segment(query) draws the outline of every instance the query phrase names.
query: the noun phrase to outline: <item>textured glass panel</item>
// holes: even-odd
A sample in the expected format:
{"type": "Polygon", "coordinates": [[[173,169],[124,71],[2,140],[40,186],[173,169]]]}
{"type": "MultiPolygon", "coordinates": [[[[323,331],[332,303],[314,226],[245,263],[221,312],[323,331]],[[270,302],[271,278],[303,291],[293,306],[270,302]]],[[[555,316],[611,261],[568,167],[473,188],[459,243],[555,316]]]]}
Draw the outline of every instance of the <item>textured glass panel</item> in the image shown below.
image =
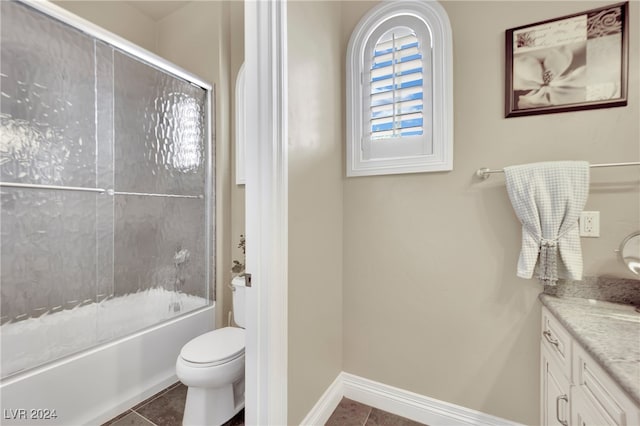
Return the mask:
{"type": "Polygon", "coordinates": [[[196,195],[204,194],[206,118],[206,91],[174,77],[117,51],[114,53],[115,109],[115,191],[149,193],[196,195]]]}
{"type": "Polygon", "coordinates": [[[94,304],[89,304],[70,310],[66,310],[36,318],[29,318],[20,322],[3,324],[0,328],[2,339],[1,351],[2,359],[1,373],[3,377],[37,366],[83,350],[96,344],[96,329],[98,305],[94,304]]]}
{"type": "Polygon", "coordinates": [[[115,211],[115,294],[119,296],[150,288],[162,288],[173,291],[178,291],[202,297],[206,297],[204,252],[205,248],[205,228],[204,201],[200,199],[184,199],[161,197],[137,196],[116,196],[115,211]]]}
{"type": "Polygon", "coordinates": [[[135,196],[115,196],[114,275],[115,279],[113,299],[100,303],[109,306],[118,300],[119,305],[130,304],[136,313],[135,317],[125,321],[115,321],[114,316],[122,314],[126,309],[100,310],[99,340],[118,337],[209,304],[205,281],[205,228],[204,201],[199,199],[135,196]]]}
{"type": "Polygon", "coordinates": [[[76,330],[76,337],[71,341],[62,339],[69,330],[60,329],[42,336],[33,329],[54,317],[61,320],[80,306],[89,304],[95,300],[96,284],[96,197],[103,197],[92,193],[2,188],[0,192],[0,250],[2,254],[0,262],[2,333],[3,344],[2,375],[11,374],[10,368],[25,367],[25,360],[18,362],[17,357],[39,363],[52,360],[42,355],[48,353],[58,356],[64,355],[85,347],[75,345],[80,341],[92,341],[95,337],[95,326],[76,330]],[[40,353],[27,355],[20,349],[28,343],[41,349],[40,353]],[[15,330],[19,330],[25,340],[39,340],[30,343],[17,340],[7,340],[15,330]]]}
{"type": "MultiPolygon", "coordinates": [[[[102,188],[112,189],[114,187],[113,143],[113,48],[108,45],[96,40],[96,82],[97,130],[96,134],[97,140],[97,185],[102,188]]],[[[114,196],[104,196],[97,199],[97,236],[98,240],[97,255],[97,300],[101,301],[113,293],[113,240],[114,196]]]]}
{"type": "Polygon", "coordinates": [[[167,290],[163,288],[151,288],[123,296],[117,296],[106,299],[98,304],[97,327],[97,337],[99,343],[119,338],[181,315],[206,306],[210,303],[207,299],[189,294],[167,290]]]}
{"type": "Polygon", "coordinates": [[[2,255],[0,275],[2,279],[2,316],[14,319],[23,315],[34,316],[45,313],[39,309],[44,307],[49,310],[59,306],[66,309],[71,308],[95,297],[96,217],[96,197],[102,196],[89,193],[64,191],[2,188],[1,193],[1,243],[2,255]]]}
{"type": "Polygon", "coordinates": [[[4,181],[43,184],[95,187],[95,154],[94,42],[91,38],[70,27],[43,15],[21,4],[8,1],[1,1],[1,49],[0,155],[0,179],[4,181]]]}

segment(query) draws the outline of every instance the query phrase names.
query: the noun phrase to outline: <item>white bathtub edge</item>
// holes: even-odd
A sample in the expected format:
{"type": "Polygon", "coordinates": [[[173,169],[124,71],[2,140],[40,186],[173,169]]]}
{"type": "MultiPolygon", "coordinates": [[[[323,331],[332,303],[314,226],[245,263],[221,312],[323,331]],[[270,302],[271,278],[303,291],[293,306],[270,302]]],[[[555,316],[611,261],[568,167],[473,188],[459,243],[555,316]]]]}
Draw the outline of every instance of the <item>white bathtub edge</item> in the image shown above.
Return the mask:
{"type": "Polygon", "coordinates": [[[161,381],[140,394],[126,400],[114,407],[102,413],[86,424],[91,425],[101,425],[121,414],[143,401],[165,389],[178,381],[177,375],[173,374],[171,376],[161,381]]]}
{"type": "Polygon", "coordinates": [[[175,362],[183,345],[191,339],[213,329],[215,324],[215,304],[203,309],[141,332],[49,365],[3,381],[1,387],[2,425],[32,425],[35,419],[29,417],[30,409],[56,410],[57,419],[37,420],[37,425],[61,425],[100,424],[114,417],[177,381],[175,374],[175,362]],[[7,410],[26,410],[27,417],[22,419],[6,418],[5,413],[12,415],[17,412],[7,410]]]}

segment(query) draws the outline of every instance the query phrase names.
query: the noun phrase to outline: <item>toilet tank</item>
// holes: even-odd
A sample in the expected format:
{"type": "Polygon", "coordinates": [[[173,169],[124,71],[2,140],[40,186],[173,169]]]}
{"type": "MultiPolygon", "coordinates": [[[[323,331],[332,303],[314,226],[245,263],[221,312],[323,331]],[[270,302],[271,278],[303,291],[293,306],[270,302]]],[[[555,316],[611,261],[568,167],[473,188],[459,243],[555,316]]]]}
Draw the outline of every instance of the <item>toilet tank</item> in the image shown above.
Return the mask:
{"type": "Polygon", "coordinates": [[[245,278],[244,276],[240,276],[232,279],[232,283],[231,284],[233,288],[232,297],[233,308],[234,322],[239,326],[245,328],[245,297],[246,293],[245,278]]]}

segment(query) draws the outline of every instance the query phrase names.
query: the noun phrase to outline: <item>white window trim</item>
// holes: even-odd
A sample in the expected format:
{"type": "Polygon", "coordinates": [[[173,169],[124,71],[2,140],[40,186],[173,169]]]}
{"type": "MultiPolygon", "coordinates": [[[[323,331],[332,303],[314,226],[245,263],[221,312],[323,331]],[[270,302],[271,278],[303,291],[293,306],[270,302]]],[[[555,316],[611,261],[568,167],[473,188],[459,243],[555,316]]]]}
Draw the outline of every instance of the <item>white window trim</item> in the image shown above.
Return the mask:
{"type": "Polygon", "coordinates": [[[447,13],[436,0],[401,0],[384,2],[370,11],[358,24],[351,35],[346,57],[347,75],[346,87],[347,123],[347,176],[359,176],[442,171],[453,170],[453,82],[452,33],[447,13]],[[432,43],[432,68],[433,76],[429,85],[432,96],[433,111],[431,117],[425,116],[425,121],[430,119],[433,126],[433,155],[393,156],[364,159],[362,150],[365,131],[369,126],[368,118],[364,115],[366,95],[363,91],[364,85],[362,81],[367,44],[376,29],[390,19],[404,16],[413,16],[424,22],[430,31],[432,43]]]}

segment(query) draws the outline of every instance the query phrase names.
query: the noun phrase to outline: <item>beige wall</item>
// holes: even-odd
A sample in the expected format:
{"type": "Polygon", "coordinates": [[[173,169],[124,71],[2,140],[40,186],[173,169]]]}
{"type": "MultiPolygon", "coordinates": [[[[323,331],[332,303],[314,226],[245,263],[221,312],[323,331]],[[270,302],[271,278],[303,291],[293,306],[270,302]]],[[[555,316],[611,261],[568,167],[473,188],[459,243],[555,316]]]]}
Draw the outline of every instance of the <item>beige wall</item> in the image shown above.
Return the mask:
{"type": "MultiPolygon", "coordinates": [[[[238,229],[244,229],[243,190],[239,190],[231,180],[232,142],[231,128],[232,122],[231,98],[235,87],[235,77],[244,57],[244,33],[243,6],[242,2],[220,1],[186,2],[184,6],[162,19],[155,21],[123,1],[56,1],[60,6],[120,36],[149,50],[212,83],[215,88],[215,105],[214,124],[216,155],[215,167],[216,173],[216,283],[229,283],[232,258],[240,258],[241,254],[232,253],[237,243],[238,229]]],[[[217,304],[216,315],[216,326],[227,325],[227,315],[231,307],[231,295],[227,285],[218,285],[216,291],[217,304]]]]}
{"type": "Polygon", "coordinates": [[[155,21],[142,13],[134,7],[122,1],[86,1],[64,0],[53,0],[54,3],[85,19],[98,25],[109,31],[122,37],[152,52],[157,53],[156,35],[156,25],[155,21]]]}
{"type": "MultiPolygon", "coordinates": [[[[344,371],[526,424],[538,424],[539,358],[540,284],[514,276],[520,246],[520,227],[508,199],[502,174],[482,183],[472,176],[479,167],[500,168],[507,165],[547,160],[584,159],[594,163],[640,160],[638,36],[640,3],[631,2],[629,103],[628,107],[504,119],[504,29],[597,7],[605,2],[529,2],[443,1],[452,23],[454,47],[454,97],[455,139],[453,172],[355,178],[344,180],[344,283],[343,304],[344,326],[344,371]]],[[[616,260],[614,250],[625,235],[640,228],[640,189],[637,168],[593,170],[590,195],[586,208],[601,211],[602,238],[583,239],[585,274],[628,276],[616,260]]],[[[351,2],[343,4],[343,49],[358,19],[368,10],[371,3],[351,2]]]]}
{"type": "Polygon", "coordinates": [[[342,101],[341,82],[343,78],[340,33],[340,4],[335,2],[289,2],[288,7],[289,148],[288,152],[289,194],[289,262],[288,278],[289,316],[288,423],[298,425],[342,369],[342,203],[343,168],[342,153],[342,101]]]}

